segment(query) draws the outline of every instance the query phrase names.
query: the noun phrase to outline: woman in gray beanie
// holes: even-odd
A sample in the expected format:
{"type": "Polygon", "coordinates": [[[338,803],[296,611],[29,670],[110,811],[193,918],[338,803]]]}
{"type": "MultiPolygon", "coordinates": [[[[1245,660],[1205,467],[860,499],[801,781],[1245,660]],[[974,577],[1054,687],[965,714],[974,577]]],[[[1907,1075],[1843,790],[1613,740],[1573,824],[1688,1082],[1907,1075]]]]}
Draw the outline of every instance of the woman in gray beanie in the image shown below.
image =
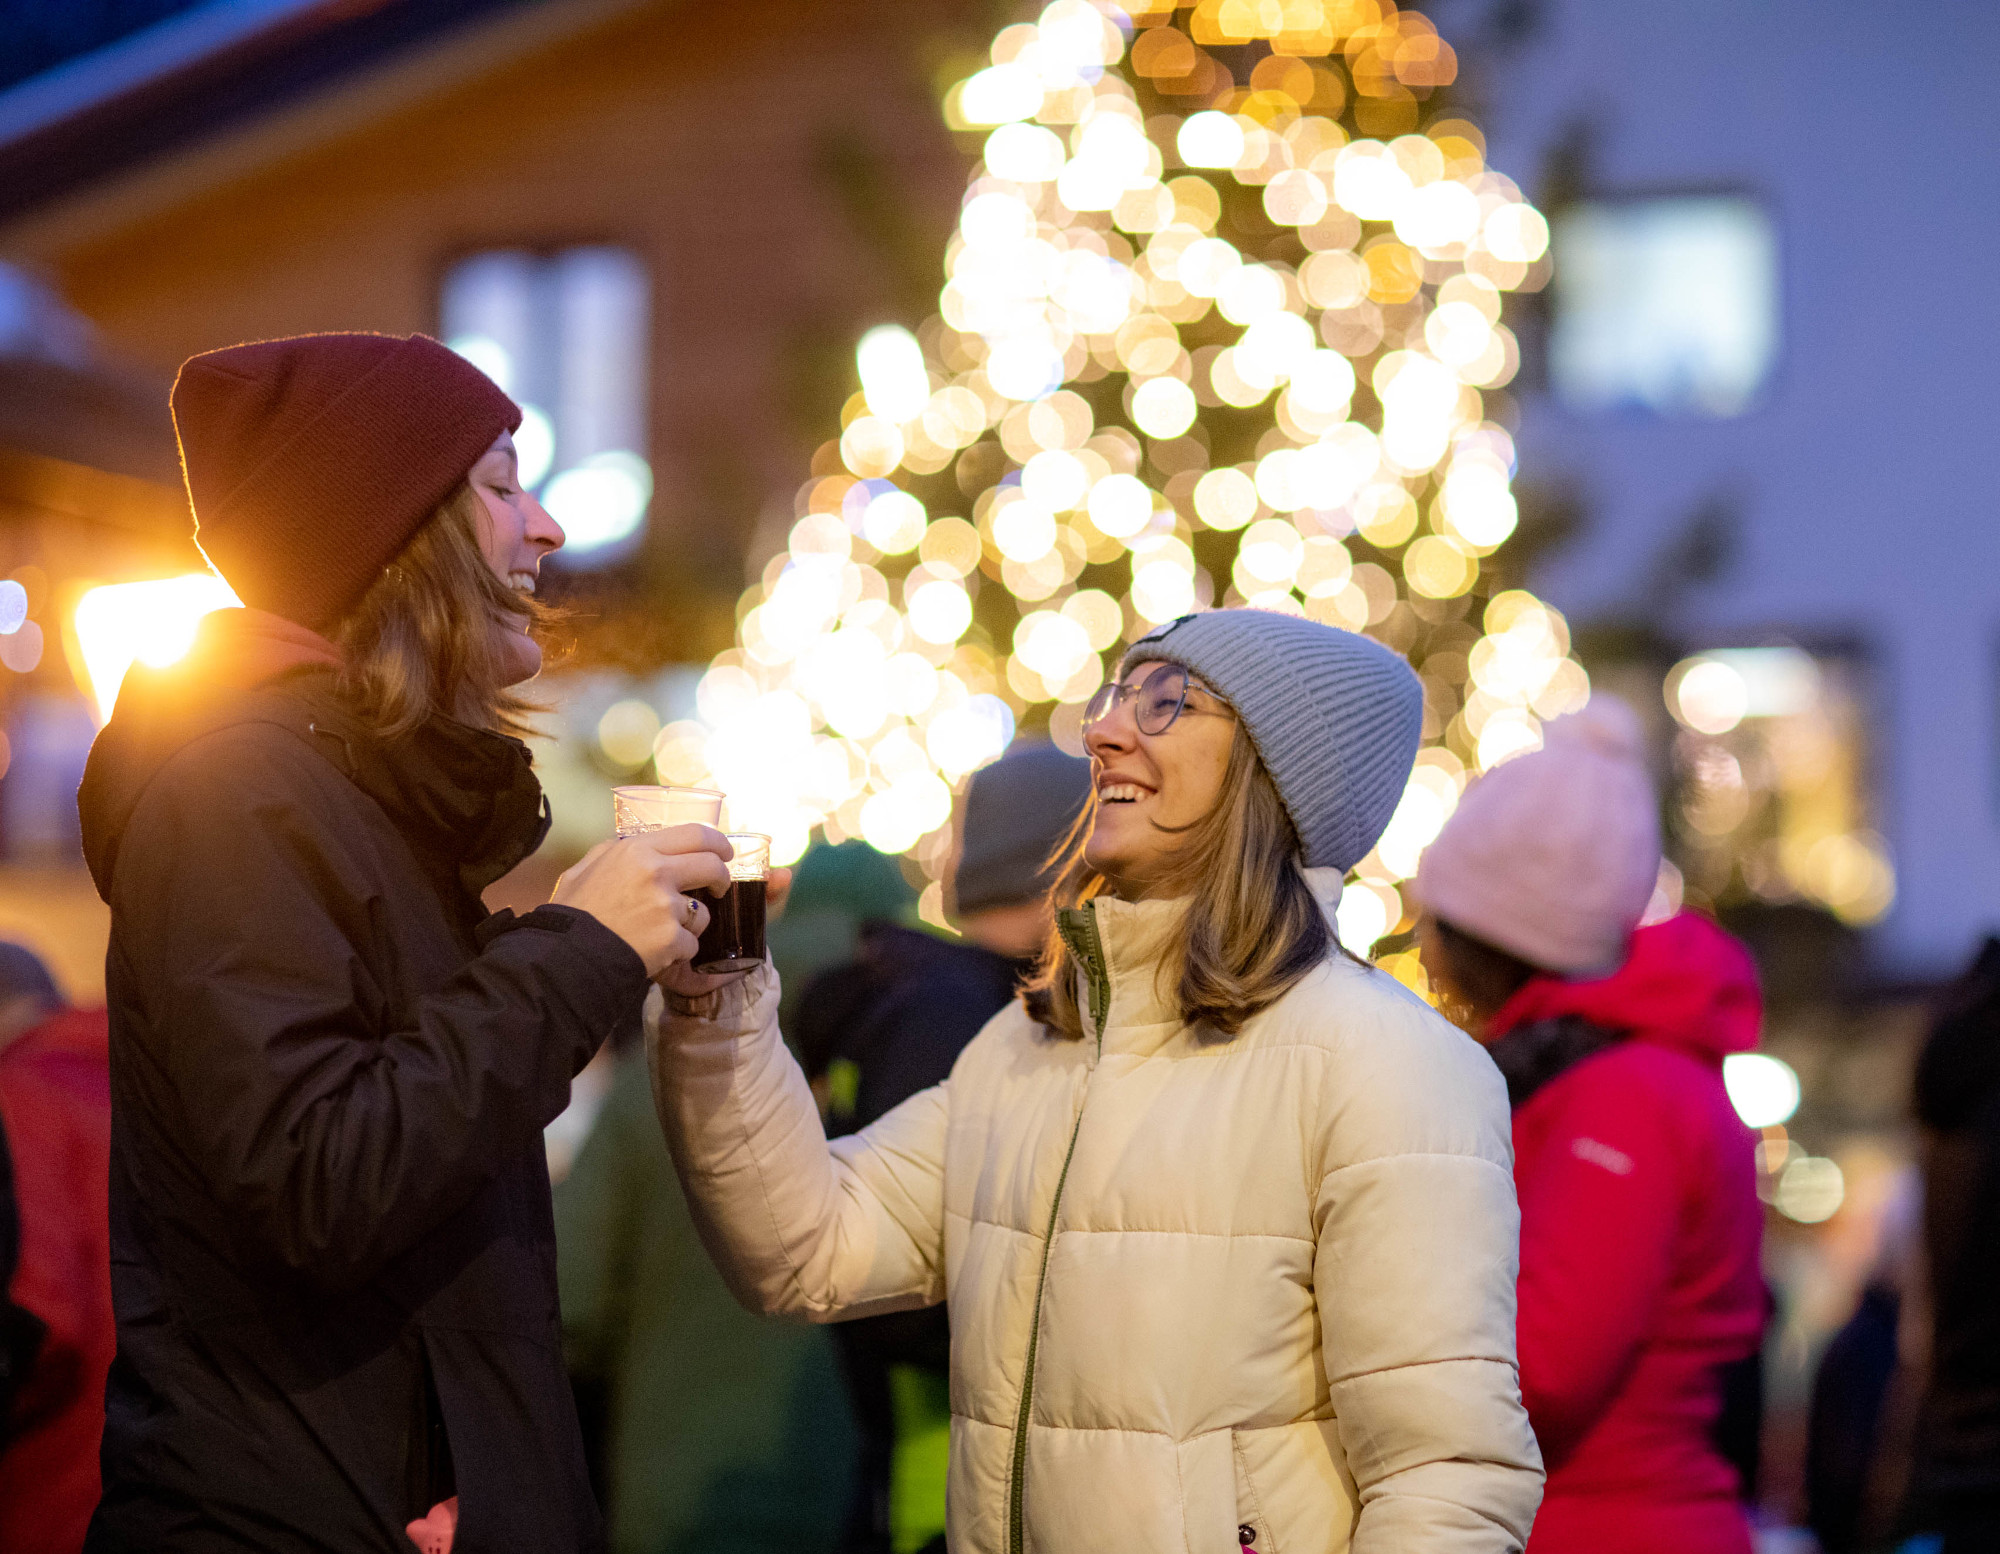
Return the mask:
{"type": "Polygon", "coordinates": [[[1054,894],[1059,920],[1035,987],[988,1023],[943,1082],[831,1147],[776,1026],[777,981],[768,967],[732,984],[676,972],[654,1051],[656,1104],[704,1235],[730,1284],[752,1308],[824,1321],[949,1301],[952,1321],[949,1540],[960,1554],[1151,1551],[1482,1554],[1522,1547],[1540,1495],[1541,1466],[1516,1379],[1514,1285],[1517,1225],[1504,1086],[1477,1046],[1389,977],[1338,951],[1330,920],[1343,876],[1372,846],[1403,792],[1418,741],[1422,691],[1404,661],[1365,638],[1275,613],[1231,609],[1182,619],[1138,643],[1085,712],[1095,791],[1054,894]]]}

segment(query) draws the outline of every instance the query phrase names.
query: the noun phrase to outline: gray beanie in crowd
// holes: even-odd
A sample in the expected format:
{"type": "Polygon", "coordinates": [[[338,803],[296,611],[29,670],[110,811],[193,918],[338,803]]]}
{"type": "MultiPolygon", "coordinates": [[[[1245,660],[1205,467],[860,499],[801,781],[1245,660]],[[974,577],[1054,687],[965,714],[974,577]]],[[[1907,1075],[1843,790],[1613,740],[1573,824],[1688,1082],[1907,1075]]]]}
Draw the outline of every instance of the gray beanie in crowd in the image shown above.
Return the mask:
{"type": "Polygon", "coordinates": [[[0,1001],[24,997],[36,998],[52,1008],[61,1006],[64,1001],[45,963],[27,948],[11,941],[0,941],[0,1001]]]}
{"type": "Polygon", "coordinates": [[[1030,900],[1047,890],[1055,877],[1046,864],[1081,812],[1091,792],[1091,764],[1046,743],[1023,743],[973,776],[965,801],[954,892],[957,912],[963,913],[1030,900]]]}
{"type": "Polygon", "coordinates": [[[1147,660],[1178,663],[1231,704],[1242,721],[1299,834],[1305,866],[1349,870],[1371,850],[1403,795],[1421,738],[1423,693],[1420,680],[1400,655],[1364,636],[1295,616],[1249,608],[1229,608],[1186,616],[1141,639],[1123,656],[1120,673],[1147,660]]]}

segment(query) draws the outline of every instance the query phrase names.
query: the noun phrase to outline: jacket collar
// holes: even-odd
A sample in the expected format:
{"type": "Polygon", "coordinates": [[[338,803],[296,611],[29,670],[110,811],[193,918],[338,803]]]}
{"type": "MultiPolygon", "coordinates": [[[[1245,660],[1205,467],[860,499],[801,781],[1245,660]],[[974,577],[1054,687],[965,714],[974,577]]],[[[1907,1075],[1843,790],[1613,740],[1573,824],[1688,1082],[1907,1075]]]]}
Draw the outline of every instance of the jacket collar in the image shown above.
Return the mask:
{"type": "Polygon", "coordinates": [[[201,620],[184,675],[201,679],[212,686],[251,689],[274,681],[306,668],[338,669],[341,662],[338,648],[325,637],[273,613],[246,607],[214,610],[201,620]]]}
{"type": "MultiPolygon", "coordinates": [[[[1181,1029],[1181,1019],[1167,974],[1168,951],[1180,942],[1185,899],[1130,901],[1101,895],[1057,914],[1057,929],[1080,965],[1079,1004],[1086,1016],[1086,1038],[1102,1052],[1146,1053],[1157,1049],[1181,1029]]],[[[1314,867],[1303,872],[1331,927],[1342,888],[1340,871],[1314,867]]]]}
{"type": "Polygon", "coordinates": [[[1701,914],[1686,911],[1634,931],[1626,960],[1610,976],[1574,981],[1546,974],[1532,977],[1497,1011],[1488,1026],[1488,1041],[1497,1041],[1518,1026],[1568,1016],[1679,1051],[1717,1068],[1726,1054],[1755,1048],[1763,1012],[1756,968],[1745,945],[1701,914]]]}
{"type": "Polygon", "coordinates": [[[188,658],[164,670],[136,665],[127,677],[112,718],[93,744],[78,798],[86,859],[100,893],[108,900],[122,833],[156,772],[181,749],[200,736],[236,724],[270,723],[292,730],[380,805],[439,884],[474,897],[538,846],[548,826],[546,807],[525,746],[515,740],[439,717],[405,738],[384,743],[348,711],[336,688],[337,653],[324,638],[262,611],[230,609],[210,613],[188,658]]]}
{"type": "Polygon", "coordinates": [[[528,748],[519,740],[438,716],[398,739],[386,740],[360,724],[334,694],[330,676],[308,676],[291,683],[313,712],[311,728],[325,752],[376,802],[429,865],[451,873],[474,899],[539,846],[551,824],[546,799],[534,774],[528,748]]]}

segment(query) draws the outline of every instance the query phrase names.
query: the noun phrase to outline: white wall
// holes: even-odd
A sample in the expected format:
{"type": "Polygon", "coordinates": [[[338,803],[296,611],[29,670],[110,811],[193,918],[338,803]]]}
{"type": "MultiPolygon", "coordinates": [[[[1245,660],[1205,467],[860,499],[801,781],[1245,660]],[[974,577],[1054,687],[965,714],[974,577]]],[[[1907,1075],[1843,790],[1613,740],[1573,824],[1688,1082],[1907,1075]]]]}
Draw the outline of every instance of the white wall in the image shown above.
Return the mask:
{"type": "Polygon", "coordinates": [[[1762,196],[1778,224],[1783,302],[1779,363],[1763,407],[1732,421],[1578,416],[1544,397],[1523,396],[1522,473],[1572,476],[1587,498],[1590,531],[1548,565],[1536,585],[1574,617],[1616,613],[1633,595],[1655,550],[1713,493],[1736,493],[1745,518],[1733,570],[1689,600],[1675,624],[1693,641],[1779,633],[1858,642],[1875,668],[1874,740],[1882,827],[1897,857],[1900,899],[1872,940],[1881,973],[1924,976],[1948,973],[2000,914],[2000,219],[2000,4],[1962,0],[1900,8],[1857,0],[1529,0],[1537,20],[1512,50],[1477,47],[1497,0],[1438,0],[1432,14],[1471,62],[1472,112],[1489,135],[1489,160],[1534,192],[1550,148],[1582,118],[1591,122],[1592,194],[1736,188],[1762,196]]]}

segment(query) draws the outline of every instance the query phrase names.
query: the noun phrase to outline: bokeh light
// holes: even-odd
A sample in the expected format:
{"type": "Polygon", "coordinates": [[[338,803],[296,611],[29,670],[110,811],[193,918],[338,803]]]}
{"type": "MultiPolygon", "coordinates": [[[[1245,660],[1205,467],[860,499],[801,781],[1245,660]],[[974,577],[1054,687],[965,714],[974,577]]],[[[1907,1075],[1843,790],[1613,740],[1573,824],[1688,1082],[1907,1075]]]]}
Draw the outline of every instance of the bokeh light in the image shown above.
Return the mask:
{"type": "Polygon", "coordinates": [[[555,475],[543,493],[542,502],[566,533],[565,549],[572,554],[605,550],[636,537],[642,523],[654,489],[649,464],[635,453],[615,450],[590,456],[574,467],[555,475]]]}
{"type": "Polygon", "coordinates": [[[179,661],[190,650],[201,618],[214,610],[241,603],[222,578],[208,572],[167,579],[101,586],[86,591],[76,605],[73,620],[78,646],[101,721],[109,720],[122,681],[134,661],[159,669],[179,661]]]}
{"type": "Polygon", "coordinates": [[[1698,658],[1684,662],[1669,676],[1667,695],[1669,709],[1684,726],[1706,735],[1725,734],[1740,723],[1750,708],[1748,688],[1740,672],[1720,660],[1698,658]]]}
{"type": "Polygon", "coordinates": [[[1087,0],[1062,0],[995,35],[986,62],[947,91],[943,112],[975,156],[932,318],[870,329],[857,343],[853,393],[796,498],[790,535],[741,600],[737,641],[704,675],[698,715],[653,734],[655,764],[727,789],[733,822],[802,841],[815,831],[909,853],[934,881],[947,853],[950,793],[1026,725],[1077,747],[1078,709],[1137,635],[1195,609],[1249,604],[1371,633],[1407,655],[1426,680],[1425,754],[1381,844],[1339,909],[1344,940],[1361,951],[1410,926],[1400,888],[1471,774],[1540,743],[1541,721],[1581,706],[1590,693],[1561,615],[1519,589],[1494,595],[1487,566],[1516,530],[1513,444],[1487,403],[1519,364],[1503,315],[1509,293],[1545,282],[1547,227],[1509,178],[1485,165],[1477,130],[1438,113],[1456,58],[1420,14],[1392,11],[1394,46],[1383,44],[1383,7],[1316,0],[1119,8],[1087,0]]]}
{"type": "Polygon", "coordinates": [[[1778,1177],[1775,1204],[1781,1214],[1799,1223],[1816,1224],[1830,1219],[1842,1207],[1846,1192],[1844,1175],[1838,1163],[1829,1158],[1797,1153],[1791,1156],[1778,1177]]]}
{"type": "Polygon", "coordinates": [[[1724,1057],[1723,1078],[1731,1102],[1746,1127],[1761,1129],[1778,1126],[1790,1120],[1800,1104],[1801,1088],[1797,1073],[1782,1060],[1764,1053],[1734,1053],[1724,1057]]]}

